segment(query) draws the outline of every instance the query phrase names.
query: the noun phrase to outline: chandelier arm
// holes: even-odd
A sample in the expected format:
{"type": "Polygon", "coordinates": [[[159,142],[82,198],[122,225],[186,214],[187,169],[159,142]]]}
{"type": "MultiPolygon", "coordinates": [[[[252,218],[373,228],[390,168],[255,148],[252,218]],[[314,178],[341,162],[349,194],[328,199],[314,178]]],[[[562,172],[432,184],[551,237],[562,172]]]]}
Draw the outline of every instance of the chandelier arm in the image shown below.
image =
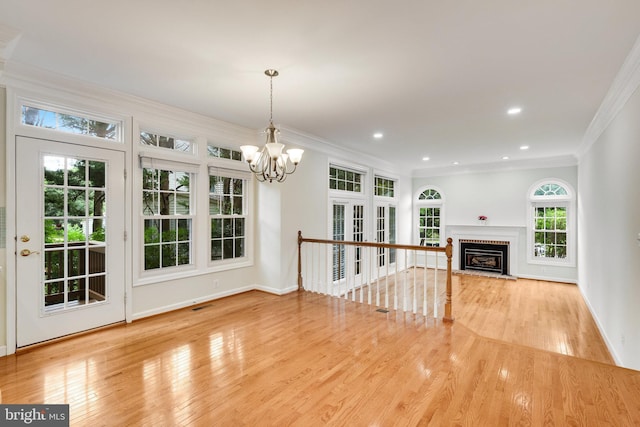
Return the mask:
{"type": "Polygon", "coordinates": [[[285,172],[288,174],[292,174],[296,171],[297,165],[292,163],[293,165],[293,169],[290,171],[285,172]]]}

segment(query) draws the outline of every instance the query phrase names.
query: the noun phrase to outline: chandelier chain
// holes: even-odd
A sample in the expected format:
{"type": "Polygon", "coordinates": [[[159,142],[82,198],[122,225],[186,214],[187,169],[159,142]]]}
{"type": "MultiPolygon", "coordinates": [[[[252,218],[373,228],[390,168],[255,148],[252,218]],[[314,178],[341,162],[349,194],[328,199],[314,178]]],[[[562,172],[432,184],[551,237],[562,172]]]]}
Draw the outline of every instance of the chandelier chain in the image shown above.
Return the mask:
{"type": "Polygon", "coordinates": [[[270,76],[270,122],[274,121],[273,120],[273,76],[270,76]]]}

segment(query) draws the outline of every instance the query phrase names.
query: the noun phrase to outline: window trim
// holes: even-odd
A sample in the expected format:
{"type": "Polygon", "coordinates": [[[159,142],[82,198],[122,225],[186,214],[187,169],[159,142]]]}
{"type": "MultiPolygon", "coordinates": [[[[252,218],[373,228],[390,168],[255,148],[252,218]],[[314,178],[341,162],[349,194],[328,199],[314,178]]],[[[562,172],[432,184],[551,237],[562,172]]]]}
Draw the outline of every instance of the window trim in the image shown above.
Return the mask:
{"type": "Polygon", "coordinates": [[[207,196],[207,240],[207,263],[208,267],[216,269],[242,267],[253,264],[253,228],[251,196],[252,194],[252,175],[245,170],[243,170],[221,166],[215,163],[209,163],[207,169],[207,195],[209,195],[209,181],[211,176],[221,176],[236,179],[244,180],[243,213],[241,216],[231,215],[231,217],[241,217],[245,219],[245,224],[244,235],[245,241],[244,254],[242,257],[217,260],[211,260],[211,220],[213,216],[209,211],[208,198],[207,196]]]}
{"type": "Polygon", "coordinates": [[[576,198],[574,189],[570,184],[563,180],[555,178],[546,178],[535,182],[529,189],[527,193],[527,223],[526,227],[527,239],[527,263],[532,264],[551,266],[572,267],[576,267],[577,254],[576,235],[577,231],[576,198]],[[543,258],[534,256],[535,232],[534,224],[535,216],[535,209],[539,207],[561,207],[566,208],[567,216],[567,226],[566,230],[567,236],[567,256],[565,259],[557,258],[543,258]],[[536,196],[535,191],[541,186],[547,184],[554,184],[562,186],[567,192],[567,195],[553,196],[536,196]]]}
{"type": "Polygon", "coordinates": [[[189,203],[191,212],[187,215],[173,214],[152,216],[144,214],[141,198],[143,190],[142,186],[143,182],[142,177],[144,168],[150,168],[143,165],[142,156],[138,171],[140,178],[139,185],[136,187],[138,215],[138,225],[140,230],[138,234],[138,241],[133,243],[138,247],[138,278],[141,283],[134,282],[134,287],[138,284],[148,284],[157,282],[157,279],[169,280],[172,278],[183,277],[184,272],[189,272],[197,270],[197,242],[196,244],[197,211],[198,173],[181,169],[181,162],[174,162],[172,167],[168,162],[161,160],[163,166],[169,166],[168,168],[150,167],[156,170],[169,170],[173,172],[184,172],[190,174],[190,198],[189,203]],[[148,219],[152,219],[155,217],[165,219],[191,219],[190,254],[190,264],[185,264],[162,268],[163,267],[147,270],[145,268],[145,257],[144,253],[145,245],[145,227],[144,222],[148,219]]]}
{"type": "Polygon", "coordinates": [[[192,262],[188,265],[163,269],[144,270],[144,255],[135,249],[132,258],[132,287],[144,286],[177,281],[182,279],[255,266],[255,207],[256,184],[243,162],[209,156],[207,145],[211,143],[212,139],[204,135],[191,134],[188,130],[173,126],[169,127],[156,124],[152,122],[134,120],[132,126],[133,130],[132,153],[133,158],[131,210],[132,214],[132,248],[142,248],[144,243],[144,222],[142,218],[142,203],[139,195],[142,189],[142,162],[148,162],[160,169],[181,170],[192,173],[191,189],[193,198],[192,207],[193,211],[192,228],[192,262]],[[245,256],[241,258],[211,262],[210,257],[210,239],[207,235],[210,231],[210,221],[208,201],[209,183],[209,170],[219,168],[246,178],[245,191],[246,191],[245,256]],[[139,144],[139,132],[146,132],[193,141],[192,152],[185,152],[139,144]]]}
{"type": "Polygon", "coordinates": [[[375,199],[388,201],[391,200],[395,201],[399,197],[397,196],[398,190],[398,179],[394,178],[381,174],[376,173],[374,172],[373,176],[372,189],[372,193],[375,199]],[[393,196],[379,195],[376,194],[376,188],[377,190],[376,181],[379,179],[386,180],[393,183],[393,196]]]}
{"type": "Polygon", "coordinates": [[[125,136],[128,130],[126,119],[113,115],[94,113],[95,109],[86,109],[74,108],[54,102],[38,101],[33,98],[28,97],[18,96],[16,99],[17,108],[15,110],[15,125],[17,129],[24,129],[26,132],[16,132],[22,135],[28,135],[31,133],[39,134],[41,133],[50,135],[49,138],[53,135],[66,135],[52,138],[68,140],[79,138],[83,141],[91,141],[108,148],[114,148],[114,146],[119,146],[120,151],[128,139],[125,136]],[[86,119],[115,124],[117,128],[114,139],[107,139],[92,135],[68,132],[54,128],[49,128],[30,125],[22,123],[22,112],[24,107],[30,107],[53,112],[57,114],[64,114],[76,116],[86,119]]]}
{"type": "Polygon", "coordinates": [[[445,247],[446,245],[445,237],[446,221],[446,198],[443,192],[439,187],[432,185],[422,185],[414,194],[413,201],[414,211],[413,228],[414,230],[413,235],[415,239],[415,244],[420,246],[420,228],[419,224],[420,214],[420,208],[440,208],[439,247],[445,247]],[[425,191],[431,189],[437,191],[440,195],[440,199],[419,199],[420,195],[425,191]]]}
{"type": "Polygon", "coordinates": [[[367,169],[354,164],[350,164],[345,162],[339,162],[329,161],[327,169],[327,179],[326,183],[329,194],[329,198],[339,198],[366,197],[368,193],[369,189],[368,177],[370,176],[367,169]],[[331,180],[330,169],[332,168],[336,168],[351,172],[361,174],[361,179],[360,183],[361,187],[361,191],[357,192],[353,191],[334,189],[331,188],[331,180]]]}
{"type": "Polygon", "coordinates": [[[191,157],[191,158],[198,157],[198,138],[191,136],[187,137],[177,133],[171,132],[166,132],[153,127],[139,126],[139,128],[135,138],[134,143],[138,147],[138,151],[153,150],[170,156],[174,154],[191,157]],[[141,143],[141,134],[144,133],[154,135],[158,137],[171,138],[189,143],[189,150],[178,150],[174,148],[162,147],[158,145],[149,145],[141,143]]]}

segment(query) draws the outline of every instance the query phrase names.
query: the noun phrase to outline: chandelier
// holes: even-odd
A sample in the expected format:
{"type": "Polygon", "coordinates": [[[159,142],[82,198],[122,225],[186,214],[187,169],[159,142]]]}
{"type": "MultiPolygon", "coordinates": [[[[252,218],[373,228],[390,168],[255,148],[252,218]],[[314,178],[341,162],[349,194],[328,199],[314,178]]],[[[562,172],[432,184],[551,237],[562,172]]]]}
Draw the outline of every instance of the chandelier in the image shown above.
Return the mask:
{"type": "Polygon", "coordinates": [[[278,141],[278,135],[280,131],[273,125],[273,78],[279,75],[278,71],[273,69],[268,69],[264,72],[270,79],[270,117],[269,126],[265,129],[266,137],[266,144],[260,149],[258,146],[248,145],[241,146],[242,153],[250,168],[260,182],[269,181],[283,182],[286,178],[286,176],[295,172],[297,165],[300,161],[304,150],[300,149],[289,149],[283,154],[284,145],[278,141]]]}

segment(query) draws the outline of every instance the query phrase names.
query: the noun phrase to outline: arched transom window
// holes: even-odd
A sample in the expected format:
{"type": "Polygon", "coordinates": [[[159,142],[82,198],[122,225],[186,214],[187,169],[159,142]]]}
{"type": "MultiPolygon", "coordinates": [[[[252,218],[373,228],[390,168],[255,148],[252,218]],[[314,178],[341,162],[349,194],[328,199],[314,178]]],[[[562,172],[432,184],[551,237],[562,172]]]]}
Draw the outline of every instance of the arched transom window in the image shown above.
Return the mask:
{"type": "Polygon", "coordinates": [[[443,218],[443,198],[441,192],[437,189],[432,187],[428,187],[419,193],[416,203],[418,223],[417,225],[418,245],[437,247],[441,245],[441,236],[443,236],[444,227],[443,218]]]}
{"type": "Polygon", "coordinates": [[[428,188],[421,193],[418,198],[420,200],[441,200],[442,198],[440,192],[433,188],[428,188]]]}

